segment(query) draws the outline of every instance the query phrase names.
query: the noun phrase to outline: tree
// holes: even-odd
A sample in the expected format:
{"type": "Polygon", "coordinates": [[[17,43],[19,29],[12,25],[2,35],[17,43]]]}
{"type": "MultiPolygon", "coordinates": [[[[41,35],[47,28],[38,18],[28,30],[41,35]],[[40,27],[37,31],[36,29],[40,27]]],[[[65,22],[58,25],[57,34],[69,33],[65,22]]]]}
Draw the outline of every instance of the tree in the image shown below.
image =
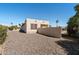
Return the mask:
{"type": "Polygon", "coordinates": [[[74,35],[79,32],[79,4],[74,7],[74,8],[76,12],[76,14],[72,17],[70,18],[67,24],[68,24],[67,29],[68,34],[70,35],[74,35]]]}
{"type": "Polygon", "coordinates": [[[56,20],[56,26],[58,27],[59,20],[56,20]]]}
{"type": "Polygon", "coordinates": [[[13,22],[11,22],[11,26],[13,26],[13,22]]]}
{"type": "Polygon", "coordinates": [[[17,24],[20,26],[21,28],[21,24],[17,24]]]}

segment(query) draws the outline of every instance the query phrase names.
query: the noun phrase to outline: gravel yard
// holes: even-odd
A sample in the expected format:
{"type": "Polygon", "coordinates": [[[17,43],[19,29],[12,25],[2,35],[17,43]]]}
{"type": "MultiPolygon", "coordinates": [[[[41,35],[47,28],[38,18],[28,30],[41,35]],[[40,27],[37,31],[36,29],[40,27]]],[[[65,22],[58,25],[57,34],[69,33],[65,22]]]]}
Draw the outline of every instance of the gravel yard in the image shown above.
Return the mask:
{"type": "Polygon", "coordinates": [[[57,54],[58,55],[67,54],[64,50],[64,48],[63,48],[55,42],[61,40],[61,38],[57,38],[49,37],[43,35],[37,34],[29,34],[21,33],[17,31],[11,31],[13,32],[8,32],[8,36],[4,44],[3,43],[3,47],[2,54],[7,55],[51,55],[52,54],[56,55],[57,54]]]}

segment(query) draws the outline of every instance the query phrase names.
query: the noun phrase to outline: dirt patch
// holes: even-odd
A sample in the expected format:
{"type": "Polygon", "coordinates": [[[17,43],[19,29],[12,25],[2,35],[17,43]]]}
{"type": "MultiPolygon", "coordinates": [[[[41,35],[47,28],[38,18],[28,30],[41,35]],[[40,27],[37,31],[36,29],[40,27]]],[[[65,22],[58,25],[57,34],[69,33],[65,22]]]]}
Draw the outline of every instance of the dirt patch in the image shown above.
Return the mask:
{"type": "Polygon", "coordinates": [[[6,41],[5,41],[4,45],[3,49],[4,48],[3,54],[10,55],[62,55],[67,53],[63,50],[65,49],[63,48],[55,42],[61,40],[61,38],[57,38],[49,37],[43,35],[37,34],[29,34],[21,33],[17,31],[11,31],[13,32],[8,32],[8,36],[6,41]]]}

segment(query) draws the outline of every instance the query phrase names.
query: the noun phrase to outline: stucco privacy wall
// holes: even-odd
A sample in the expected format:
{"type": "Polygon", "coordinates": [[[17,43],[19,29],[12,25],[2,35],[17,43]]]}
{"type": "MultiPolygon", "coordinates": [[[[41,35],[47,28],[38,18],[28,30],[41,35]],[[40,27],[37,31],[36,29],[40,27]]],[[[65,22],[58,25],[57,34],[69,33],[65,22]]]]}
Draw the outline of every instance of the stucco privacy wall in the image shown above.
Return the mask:
{"type": "Polygon", "coordinates": [[[61,37],[61,28],[59,27],[51,27],[47,28],[40,28],[36,31],[38,31],[38,33],[49,36],[53,37],[57,37],[57,38],[61,37]]]}

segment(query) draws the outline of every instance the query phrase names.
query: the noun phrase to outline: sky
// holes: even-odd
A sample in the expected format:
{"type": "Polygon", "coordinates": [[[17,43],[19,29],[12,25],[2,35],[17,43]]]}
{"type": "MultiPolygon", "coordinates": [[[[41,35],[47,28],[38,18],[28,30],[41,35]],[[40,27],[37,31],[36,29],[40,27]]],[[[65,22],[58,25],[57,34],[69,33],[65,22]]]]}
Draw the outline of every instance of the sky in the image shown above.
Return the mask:
{"type": "Polygon", "coordinates": [[[68,21],[71,16],[75,15],[76,11],[74,10],[74,6],[78,5],[74,3],[0,3],[0,24],[7,25],[11,25],[11,21],[13,24],[13,25],[17,25],[24,22],[26,18],[29,18],[45,20],[49,21],[49,24],[54,27],[55,25],[56,27],[56,21],[58,18],[59,22],[59,26],[66,26],[68,21]]]}

